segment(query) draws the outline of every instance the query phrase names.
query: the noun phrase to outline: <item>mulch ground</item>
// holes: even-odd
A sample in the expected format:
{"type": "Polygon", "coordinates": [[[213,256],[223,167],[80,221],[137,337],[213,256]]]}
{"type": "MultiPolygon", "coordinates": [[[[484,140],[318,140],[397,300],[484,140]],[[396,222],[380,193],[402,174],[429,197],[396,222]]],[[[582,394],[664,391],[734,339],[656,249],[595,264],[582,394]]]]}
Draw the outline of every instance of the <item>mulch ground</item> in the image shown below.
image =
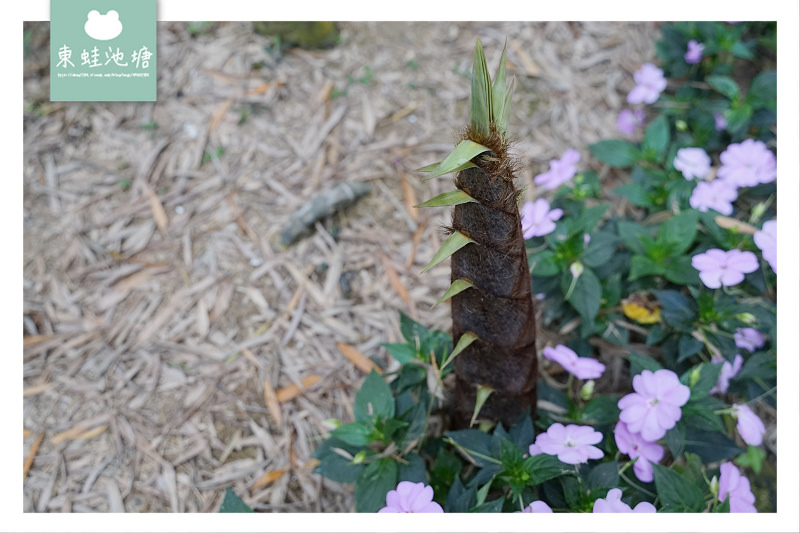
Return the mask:
{"type": "MultiPolygon", "coordinates": [[[[229,486],[256,510],[275,512],[352,512],[352,488],[314,475],[311,454],[328,429],[325,419],[353,420],[352,399],[365,375],[363,356],[386,368],[392,364],[381,343],[400,341],[398,310],[433,328],[449,330],[449,306],[431,307],[449,285],[449,261],[420,274],[438,248],[451,213],[446,209],[416,210],[412,206],[452,188],[449,177],[428,181],[413,170],[444,158],[467,119],[474,38],[481,37],[492,73],[508,38],[508,74],[517,78],[510,127],[527,201],[536,197],[531,179],[568,148],[582,150],[581,168],[594,168],[605,181],[616,178],[589,158],[586,145],[616,136],[615,120],[640,64],[653,59],[658,30],[654,23],[340,23],[342,42],[330,50],[277,49],[246,22],[202,24],[158,23],[158,101],[154,103],[62,103],[49,101],[48,24],[27,24],[24,87],[24,511],[29,512],[215,512],[229,486]],[[285,249],[277,243],[282,228],[304,203],[344,182],[368,182],[371,192],[351,206],[312,224],[310,235],[285,249]]],[[[542,331],[542,344],[559,333],[542,331]]]]}

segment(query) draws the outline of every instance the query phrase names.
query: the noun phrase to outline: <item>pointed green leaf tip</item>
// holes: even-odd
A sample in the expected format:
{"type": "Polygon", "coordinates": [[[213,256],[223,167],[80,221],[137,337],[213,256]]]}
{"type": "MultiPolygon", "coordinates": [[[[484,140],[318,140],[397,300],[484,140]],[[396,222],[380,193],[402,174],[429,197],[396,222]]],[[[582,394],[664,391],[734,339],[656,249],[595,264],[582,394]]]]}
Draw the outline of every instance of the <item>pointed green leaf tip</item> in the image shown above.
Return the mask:
{"type": "Polygon", "coordinates": [[[431,268],[444,260],[466,245],[475,241],[466,235],[458,231],[456,231],[446,239],[431,261],[422,271],[423,273],[431,269],[431,268]]]}
{"type": "Polygon", "coordinates": [[[467,331],[460,337],[453,350],[446,360],[442,363],[441,368],[442,370],[459,354],[478,338],[476,334],[471,331],[467,331]]]}
{"type": "Polygon", "coordinates": [[[432,307],[434,307],[440,303],[464,291],[465,290],[474,286],[471,282],[463,278],[454,280],[450,287],[442,296],[432,307]]]}
{"type": "Polygon", "coordinates": [[[472,418],[470,422],[470,426],[474,425],[475,422],[481,409],[491,394],[495,390],[487,386],[482,385],[478,387],[476,398],[476,402],[472,418]]]}
{"type": "Polygon", "coordinates": [[[470,124],[473,130],[483,136],[488,136],[490,132],[490,123],[493,121],[492,88],[484,53],[480,40],[477,38],[474,54],[470,108],[470,124]]]}
{"type": "Polygon", "coordinates": [[[471,163],[471,159],[484,152],[489,151],[489,148],[469,140],[462,140],[456,147],[443,161],[418,169],[418,171],[432,173],[424,179],[430,179],[452,172],[456,172],[468,168],[476,166],[475,164],[471,163]]]}
{"type": "Polygon", "coordinates": [[[476,200],[463,191],[457,189],[457,190],[445,192],[427,201],[414,207],[429,207],[452,206],[470,202],[476,202],[476,200]]]}

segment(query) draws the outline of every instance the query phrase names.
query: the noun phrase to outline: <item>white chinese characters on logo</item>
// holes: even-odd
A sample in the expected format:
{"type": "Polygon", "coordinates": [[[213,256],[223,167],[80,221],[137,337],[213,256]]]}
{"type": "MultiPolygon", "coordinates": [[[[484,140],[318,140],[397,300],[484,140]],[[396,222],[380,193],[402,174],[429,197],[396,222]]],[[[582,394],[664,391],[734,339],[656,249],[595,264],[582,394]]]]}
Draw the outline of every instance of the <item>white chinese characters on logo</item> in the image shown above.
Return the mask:
{"type": "MultiPolygon", "coordinates": [[[[81,66],[87,66],[90,68],[95,68],[105,66],[112,62],[117,66],[124,67],[131,65],[135,68],[146,69],[149,67],[149,63],[153,55],[145,45],[141,47],[130,54],[130,62],[125,62],[125,54],[118,46],[115,52],[110,45],[104,53],[106,59],[103,63],[100,58],[100,52],[96,46],[89,51],[83,49],[80,55],[81,61],[81,66]]],[[[71,61],[72,49],[66,44],[59,48],[58,54],[59,60],[56,66],[66,68],[75,67],[75,64],[71,61]]]]}

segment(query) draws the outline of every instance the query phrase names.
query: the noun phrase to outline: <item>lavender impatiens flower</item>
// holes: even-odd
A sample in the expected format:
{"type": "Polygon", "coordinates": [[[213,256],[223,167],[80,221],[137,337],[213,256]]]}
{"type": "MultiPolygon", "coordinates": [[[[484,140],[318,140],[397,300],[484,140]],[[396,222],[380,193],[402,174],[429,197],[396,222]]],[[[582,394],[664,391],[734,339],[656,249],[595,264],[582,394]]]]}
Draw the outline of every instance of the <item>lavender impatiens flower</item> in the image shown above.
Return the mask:
{"type": "Polygon", "coordinates": [[[541,453],[549,455],[556,455],[561,462],[569,464],[576,464],[585,463],[590,459],[599,459],[603,457],[603,452],[593,445],[600,442],[603,437],[602,433],[595,431],[591,426],[581,426],[572,424],[565,426],[559,423],[553,423],[547,431],[538,435],[528,450],[531,456],[541,453]]]}
{"type": "Polygon", "coordinates": [[[542,352],[544,357],[559,364],[571,374],[578,378],[584,380],[601,378],[606,366],[593,358],[585,357],[580,357],[571,349],[563,345],[558,345],[555,347],[545,347],[542,352]]]}
{"type": "Polygon", "coordinates": [[[663,75],[663,71],[651,63],[645,63],[639,70],[634,73],[634,79],[637,85],[627,94],[627,101],[630,105],[639,103],[652,104],[657,100],[660,94],[667,87],[667,81],[663,75]]]}
{"type": "Polygon", "coordinates": [[[694,40],[689,40],[687,47],[687,51],[684,56],[684,60],[689,64],[694,64],[699,63],[703,55],[704,45],[694,40]]]}
{"type": "Polygon", "coordinates": [[[650,502],[641,502],[632,509],[629,505],[622,501],[622,490],[618,488],[614,488],[609,490],[605,499],[599,497],[594,503],[592,513],[655,513],[656,509],[650,502]]]}
{"type": "Polygon", "coordinates": [[[737,431],[745,442],[749,445],[754,446],[760,446],[763,441],[763,436],[766,429],[761,419],[745,404],[733,404],[734,413],[737,420],[737,431]]]}
{"type": "Polygon", "coordinates": [[[756,245],[762,252],[762,256],[769,264],[773,272],[777,273],[777,220],[771,220],[764,222],[761,230],[754,233],[754,241],[756,245]]]}
{"type": "Polygon", "coordinates": [[[735,187],[750,187],[760,184],[769,183],[775,180],[777,174],[776,157],[766,146],[763,142],[749,139],[739,143],[730,144],[720,155],[721,166],[718,171],[717,177],[728,182],[735,187]]]}
{"type": "Polygon", "coordinates": [[[618,114],[616,125],[618,131],[627,135],[633,135],[639,127],[643,126],[646,116],[644,110],[640,109],[633,110],[629,109],[624,109],[618,114]]]}
{"type": "Polygon", "coordinates": [[[707,153],[702,148],[692,147],[678,149],[672,165],[682,173],[685,179],[690,180],[694,178],[704,178],[711,168],[711,159],[707,153]]]}
{"type": "Polygon", "coordinates": [[[743,364],[743,358],[740,354],[736,354],[732,364],[717,354],[711,357],[711,363],[723,363],[718,378],[717,383],[709,392],[709,394],[722,393],[726,393],[729,387],[730,380],[738,374],[743,364]]]}
{"type": "Polygon", "coordinates": [[[708,288],[715,289],[725,286],[733,286],[742,282],[747,274],[758,270],[758,260],[752,252],[735,249],[727,251],[714,248],[693,256],[691,263],[694,268],[699,271],[699,277],[708,288]]]}
{"type": "Polygon", "coordinates": [[[729,183],[719,179],[708,182],[699,182],[693,191],[689,201],[690,206],[700,211],[705,212],[712,209],[726,216],[733,213],[733,203],[738,197],[738,193],[735,187],[731,186],[729,183]]]}
{"type": "Polygon", "coordinates": [[[553,513],[553,512],[549,505],[543,501],[537,499],[527,506],[522,512],[525,513],[553,513]]]}
{"type": "Polygon", "coordinates": [[[401,481],[394,490],[389,491],[386,496],[386,506],[379,510],[378,513],[442,513],[444,512],[441,506],[433,500],[434,493],[432,487],[428,486],[423,483],[415,483],[407,481],[401,481]]]}
{"type": "Polygon", "coordinates": [[[629,431],[635,433],[639,433],[644,440],[653,442],[663,437],[668,430],[672,428],[681,417],[681,406],[687,403],[690,395],[690,389],[679,381],[677,374],[670,370],[660,369],[654,372],[644,369],[641,374],[634,376],[632,383],[635,392],[628,394],[619,400],[617,404],[621,411],[619,419],[626,424],[629,431]]]}
{"type": "Polygon", "coordinates": [[[580,153],[574,149],[569,149],[562,155],[561,159],[554,159],[550,161],[550,167],[547,172],[537,175],[534,179],[535,184],[542,187],[547,190],[552,190],[557,188],[571,179],[576,173],[576,164],[580,159],[580,153]]]}
{"type": "Polygon", "coordinates": [[[720,467],[718,500],[723,503],[727,496],[729,499],[731,513],[753,513],[757,512],[754,504],[756,499],[752,493],[749,480],[741,474],[737,468],[730,462],[725,462],[720,467]]]}
{"type": "Polygon", "coordinates": [[[727,126],[727,121],[722,113],[715,112],[713,115],[715,122],[715,131],[724,131],[727,126]]]}
{"type": "Polygon", "coordinates": [[[556,226],[555,221],[559,220],[563,215],[563,211],[557,208],[551,210],[549,202],[543,198],[539,198],[534,202],[525,202],[521,208],[523,235],[525,239],[546,235],[555,230],[556,226]]]}
{"type": "Polygon", "coordinates": [[[614,431],[615,441],[620,452],[626,454],[632,459],[638,459],[633,466],[634,472],[637,478],[644,482],[650,482],[654,480],[653,470],[651,462],[655,463],[659,463],[664,455],[664,448],[658,444],[644,440],[638,433],[632,433],[624,422],[619,421],[615,427],[614,431]]]}
{"type": "Polygon", "coordinates": [[[762,333],[753,328],[738,328],[734,333],[734,340],[737,347],[745,349],[751,352],[753,352],[765,345],[765,339],[762,333]]]}

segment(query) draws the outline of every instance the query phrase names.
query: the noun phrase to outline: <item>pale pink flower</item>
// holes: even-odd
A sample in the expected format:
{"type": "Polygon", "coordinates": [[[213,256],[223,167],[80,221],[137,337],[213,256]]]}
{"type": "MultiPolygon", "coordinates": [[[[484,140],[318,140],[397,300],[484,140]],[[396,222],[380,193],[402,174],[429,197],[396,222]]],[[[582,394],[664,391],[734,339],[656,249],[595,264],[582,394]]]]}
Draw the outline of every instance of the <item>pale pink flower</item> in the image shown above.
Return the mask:
{"type": "Polygon", "coordinates": [[[546,235],[555,230],[556,226],[555,221],[559,220],[563,214],[562,210],[557,208],[550,211],[550,203],[545,198],[539,198],[534,202],[525,202],[522,207],[521,212],[523,235],[525,239],[529,239],[533,237],[546,235]]]}
{"type": "Polygon", "coordinates": [[[571,374],[580,379],[596,379],[602,376],[606,366],[595,359],[587,357],[580,357],[571,349],[563,345],[558,345],[555,347],[545,347],[542,352],[544,357],[559,364],[571,374]]]}
{"type": "Polygon", "coordinates": [[[755,272],[758,268],[758,260],[752,252],[735,249],[726,251],[717,248],[708,250],[704,253],[693,256],[691,261],[692,267],[699,271],[699,277],[708,288],[715,289],[725,286],[734,286],[745,280],[745,274],[755,272]]]}
{"type": "Polygon", "coordinates": [[[720,155],[720,160],[722,164],[717,173],[718,178],[725,180],[735,187],[751,187],[759,184],[772,182],[777,178],[776,156],[766,146],[763,142],[751,139],[747,139],[741,143],[730,144],[720,155]]]}
{"type": "Polygon", "coordinates": [[[729,184],[729,183],[719,179],[708,182],[704,181],[699,182],[694,189],[689,201],[691,207],[697,209],[702,212],[712,209],[726,216],[733,214],[733,203],[738,197],[737,189],[729,184]]]}
{"type": "Polygon", "coordinates": [[[761,250],[763,258],[767,261],[774,272],[777,273],[777,220],[771,220],[764,222],[761,230],[754,233],[754,241],[757,247],[761,250]]]}
{"type": "Polygon", "coordinates": [[[745,349],[753,353],[757,349],[765,345],[765,338],[761,332],[753,328],[738,328],[734,333],[734,340],[737,347],[745,349]]]}
{"type": "Polygon", "coordinates": [[[664,448],[658,444],[644,440],[639,434],[630,432],[625,422],[619,421],[615,427],[614,434],[616,443],[620,452],[626,454],[632,459],[638,459],[633,466],[636,477],[643,482],[650,482],[654,479],[651,461],[658,464],[664,456],[664,448]]]}
{"type": "Polygon", "coordinates": [[[423,483],[415,483],[407,481],[401,481],[394,490],[389,491],[386,496],[386,506],[379,510],[378,513],[443,513],[442,507],[437,503],[432,500],[434,495],[432,487],[428,486],[423,483]]]}
{"type": "Polygon", "coordinates": [[[724,502],[726,497],[729,496],[730,510],[731,513],[753,513],[757,512],[754,504],[755,498],[751,491],[750,482],[746,477],[742,476],[738,469],[731,462],[725,462],[720,467],[719,487],[718,498],[720,502],[724,502]]]}
{"type": "Polygon", "coordinates": [[[673,167],[682,173],[685,179],[690,180],[694,178],[704,178],[711,168],[711,158],[702,148],[692,147],[678,149],[673,161],[673,167]]]}
{"type": "Polygon", "coordinates": [[[720,131],[724,131],[727,126],[727,122],[723,114],[716,112],[713,115],[715,122],[715,130],[720,131]]]}
{"type": "Polygon", "coordinates": [[[525,513],[554,513],[548,504],[540,500],[536,500],[527,506],[522,512],[525,513]]]}
{"type": "Polygon", "coordinates": [[[748,445],[755,446],[760,446],[763,441],[763,436],[766,429],[761,419],[745,404],[733,404],[733,407],[737,421],[737,430],[742,438],[748,445]]]}
{"type": "Polygon", "coordinates": [[[620,111],[617,118],[616,126],[618,131],[627,135],[633,135],[639,127],[643,126],[646,116],[644,110],[640,109],[632,110],[627,108],[620,111]]]}
{"type": "Polygon", "coordinates": [[[663,71],[651,63],[645,63],[639,70],[634,73],[634,79],[637,85],[627,94],[627,101],[630,105],[639,103],[652,104],[657,100],[660,94],[667,87],[667,81],[663,75],[663,71]]]}
{"type": "Polygon", "coordinates": [[[569,149],[562,155],[561,159],[554,159],[550,161],[550,167],[547,172],[537,175],[534,179],[535,184],[542,187],[547,190],[555,189],[570,180],[577,173],[576,164],[580,159],[580,153],[574,149],[569,149]]]}
{"type": "Polygon", "coordinates": [[[690,394],[690,389],[679,381],[678,377],[672,370],[660,369],[654,372],[644,369],[641,374],[634,376],[632,383],[635,392],[628,394],[619,400],[617,405],[620,409],[620,420],[626,423],[628,430],[634,433],[639,433],[644,440],[653,442],[663,437],[667,430],[671,429],[681,417],[681,407],[688,401],[690,394]]]}
{"type": "Polygon", "coordinates": [[[622,490],[618,488],[614,488],[609,490],[605,499],[599,497],[594,503],[592,513],[655,513],[656,509],[651,503],[645,502],[641,502],[632,509],[629,505],[622,501],[622,490]]]}
{"type": "Polygon", "coordinates": [[[565,426],[559,423],[553,423],[547,431],[538,435],[529,450],[531,456],[541,453],[557,456],[560,461],[569,464],[576,464],[585,463],[590,459],[599,459],[603,457],[603,452],[593,445],[599,443],[603,437],[602,433],[595,431],[591,426],[581,426],[572,424],[565,426]]]}
{"type": "Polygon", "coordinates": [[[684,56],[684,60],[689,64],[695,64],[699,62],[702,58],[704,47],[704,45],[694,40],[690,40],[687,46],[687,51],[684,56]]]}
{"type": "Polygon", "coordinates": [[[732,364],[719,355],[712,356],[711,361],[714,363],[722,363],[722,365],[717,383],[709,392],[709,394],[722,393],[726,393],[729,387],[730,380],[737,375],[743,364],[743,359],[740,354],[736,354],[732,364]]]}

